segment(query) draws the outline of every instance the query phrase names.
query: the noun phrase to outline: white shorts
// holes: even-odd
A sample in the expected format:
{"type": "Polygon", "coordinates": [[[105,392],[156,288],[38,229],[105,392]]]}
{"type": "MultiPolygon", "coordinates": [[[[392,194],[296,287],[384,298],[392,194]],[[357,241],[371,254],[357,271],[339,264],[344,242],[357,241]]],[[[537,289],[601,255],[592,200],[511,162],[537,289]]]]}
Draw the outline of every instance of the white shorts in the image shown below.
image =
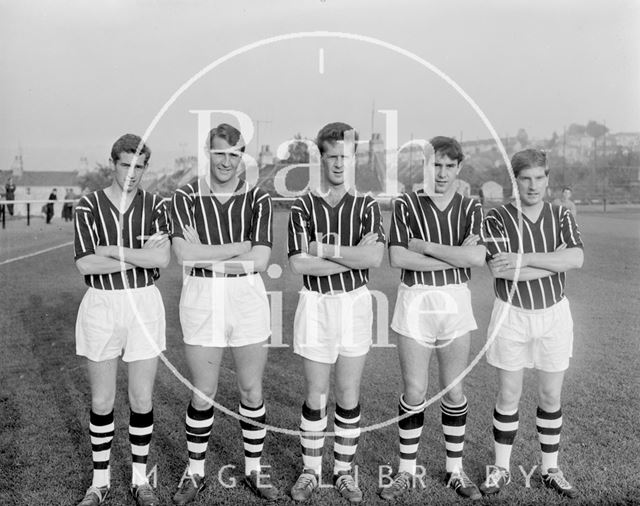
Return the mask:
{"type": "Polygon", "coordinates": [[[487,362],[495,367],[509,371],[516,371],[525,368],[534,368],[548,372],[560,372],[568,368],[573,346],[573,322],[568,299],[564,299],[547,309],[533,310],[522,309],[511,305],[499,299],[495,300],[488,330],[488,338],[497,329],[496,336],[486,353],[487,362]],[[503,323],[498,327],[500,312],[506,310],[503,323]]]}
{"type": "Polygon", "coordinates": [[[356,357],[366,355],[372,343],[372,326],[373,318],[371,294],[365,285],[352,291],[335,294],[324,294],[303,288],[301,292],[294,319],[294,352],[303,357],[314,361],[331,364],[335,363],[339,355],[347,357],[356,357]]]}
{"type": "Polygon", "coordinates": [[[214,277],[210,278],[187,276],[183,285],[179,309],[180,320],[185,344],[212,347],[238,347],[257,343],[267,340],[271,334],[269,302],[264,284],[259,274],[251,274],[246,276],[232,277],[214,277]]]}
{"type": "Polygon", "coordinates": [[[433,286],[417,284],[410,287],[402,282],[399,287],[391,327],[395,332],[415,340],[420,344],[427,345],[435,344],[436,340],[452,340],[478,328],[471,305],[471,294],[466,284],[453,284],[441,286],[433,286]]]}
{"type": "Polygon", "coordinates": [[[103,290],[90,287],[83,297],[78,312],[76,324],[76,353],[95,361],[103,361],[115,358],[121,355],[125,362],[148,359],[157,356],[166,349],[165,324],[165,312],[161,294],[155,285],[141,288],[117,290],[103,290]]]}

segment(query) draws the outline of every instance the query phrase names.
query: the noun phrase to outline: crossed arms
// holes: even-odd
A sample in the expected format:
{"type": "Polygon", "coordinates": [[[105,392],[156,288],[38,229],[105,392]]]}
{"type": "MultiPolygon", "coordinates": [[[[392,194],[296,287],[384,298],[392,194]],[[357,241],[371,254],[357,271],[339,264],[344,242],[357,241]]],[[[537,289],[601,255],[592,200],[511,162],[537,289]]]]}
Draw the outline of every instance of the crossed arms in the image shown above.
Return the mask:
{"type": "Polygon", "coordinates": [[[252,245],[251,241],[245,241],[219,245],[202,244],[195,228],[188,225],[183,228],[184,238],[174,237],[172,246],[174,254],[181,265],[186,265],[205,268],[219,273],[234,274],[240,274],[248,272],[262,272],[266,270],[271,252],[271,247],[264,245],[252,245]]]}
{"type": "Polygon", "coordinates": [[[370,232],[363,236],[356,246],[344,246],[327,244],[313,241],[309,244],[308,251],[292,255],[289,259],[292,271],[297,274],[320,276],[327,276],[348,271],[352,269],[365,269],[379,266],[384,252],[384,244],[378,241],[378,232],[370,232]]]}
{"type": "Polygon", "coordinates": [[[416,271],[436,271],[449,269],[479,266],[483,265],[486,253],[485,246],[477,244],[480,236],[472,234],[467,236],[460,246],[449,246],[413,238],[409,242],[408,247],[394,245],[389,248],[390,262],[392,267],[416,271]]]}
{"type": "Polygon", "coordinates": [[[582,249],[578,247],[567,248],[565,244],[561,244],[555,251],[546,253],[535,252],[529,253],[520,253],[500,252],[496,254],[487,262],[493,277],[513,280],[516,275],[518,262],[520,266],[518,277],[518,281],[525,281],[543,278],[559,272],[564,272],[573,269],[578,269],[582,267],[584,258],[582,249]]]}
{"type": "Polygon", "coordinates": [[[86,255],[76,260],[76,266],[82,275],[101,274],[107,274],[124,271],[137,267],[146,268],[165,268],[169,263],[170,257],[169,239],[167,233],[157,232],[144,241],[142,248],[131,248],[116,246],[97,246],[93,254],[86,255]]]}

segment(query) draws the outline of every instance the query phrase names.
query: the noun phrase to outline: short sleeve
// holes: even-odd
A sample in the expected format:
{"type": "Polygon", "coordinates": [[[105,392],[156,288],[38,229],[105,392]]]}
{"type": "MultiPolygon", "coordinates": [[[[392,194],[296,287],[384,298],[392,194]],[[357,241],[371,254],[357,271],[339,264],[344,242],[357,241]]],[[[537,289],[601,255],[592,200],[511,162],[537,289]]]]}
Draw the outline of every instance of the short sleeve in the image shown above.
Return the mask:
{"type": "Polygon", "coordinates": [[[500,216],[495,210],[491,210],[483,221],[482,224],[482,235],[484,243],[487,249],[487,258],[490,258],[501,252],[509,252],[509,246],[503,223],[500,216]]]}
{"type": "Polygon", "coordinates": [[[577,247],[582,248],[584,247],[581,237],[574,215],[568,208],[562,207],[561,210],[560,232],[563,243],[567,245],[567,248],[577,247]]]}
{"type": "Polygon", "coordinates": [[[167,202],[160,197],[156,197],[156,201],[153,214],[152,233],[163,233],[170,234],[170,225],[169,214],[167,206],[167,202]]]}
{"type": "Polygon", "coordinates": [[[80,200],[75,209],[74,223],[75,227],[74,236],[74,259],[77,260],[81,258],[95,253],[95,248],[98,241],[98,236],[95,227],[95,223],[94,206],[98,204],[93,204],[86,195],[80,200]]]}
{"type": "Polygon", "coordinates": [[[252,246],[261,245],[271,247],[273,242],[272,229],[273,220],[272,211],[272,204],[271,197],[265,191],[257,190],[256,197],[253,206],[252,213],[251,234],[250,238],[252,246]]]}
{"type": "Polygon", "coordinates": [[[471,235],[479,236],[478,245],[484,245],[483,231],[482,229],[484,220],[483,215],[484,215],[482,205],[476,200],[470,200],[470,204],[466,216],[466,231],[464,239],[471,235]]]}
{"type": "Polygon", "coordinates": [[[404,195],[394,201],[393,212],[390,229],[389,238],[389,246],[400,246],[408,248],[411,233],[409,225],[409,209],[404,195]]]}
{"type": "Polygon", "coordinates": [[[194,218],[192,209],[193,205],[193,197],[183,188],[176,190],[172,198],[171,209],[171,237],[173,238],[177,237],[184,238],[184,228],[187,226],[194,226],[194,218]]]}
{"type": "Polygon", "coordinates": [[[310,241],[309,224],[309,213],[302,198],[298,198],[294,203],[291,208],[288,225],[288,256],[290,257],[308,251],[310,241]]]}
{"type": "Polygon", "coordinates": [[[386,241],[386,237],[382,222],[382,215],[378,204],[376,200],[370,197],[368,197],[366,201],[366,208],[363,220],[363,225],[364,233],[367,234],[373,232],[377,233],[378,237],[377,242],[384,244],[386,241]]]}

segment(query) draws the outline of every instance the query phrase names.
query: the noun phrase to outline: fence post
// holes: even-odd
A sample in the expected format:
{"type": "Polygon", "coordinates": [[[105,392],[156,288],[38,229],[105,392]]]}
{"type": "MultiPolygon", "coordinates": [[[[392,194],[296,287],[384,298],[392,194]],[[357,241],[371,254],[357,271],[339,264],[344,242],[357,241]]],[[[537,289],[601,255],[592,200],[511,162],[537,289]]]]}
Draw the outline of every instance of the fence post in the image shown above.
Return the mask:
{"type": "Polygon", "coordinates": [[[31,225],[30,224],[30,204],[28,201],[27,206],[27,226],[31,225]]]}

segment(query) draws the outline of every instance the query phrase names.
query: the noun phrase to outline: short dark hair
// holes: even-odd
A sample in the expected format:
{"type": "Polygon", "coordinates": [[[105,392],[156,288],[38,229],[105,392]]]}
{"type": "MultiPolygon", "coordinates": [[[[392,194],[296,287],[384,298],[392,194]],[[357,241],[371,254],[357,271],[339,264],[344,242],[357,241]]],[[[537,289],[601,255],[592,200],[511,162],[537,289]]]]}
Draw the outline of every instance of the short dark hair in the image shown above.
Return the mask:
{"type": "MultiPolygon", "coordinates": [[[[240,131],[231,125],[226,123],[222,123],[210,130],[206,142],[206,148],[210,150],[212,147],[214,138],[219,138],[225,140],[231,146],[236,147],[243,139],[240,131]]],[[[243,152],[245,151],[245,146],[243,141],[239,149],[243,152]]]]}
{"type": "Polygon", "coordinates": [[[446,155],[452,160],[456,160],[459,164],[464,158],[464,154],[460,143],[454,138],[443,136],[436,136],[430,140],[430,143],[433,148],[434,154],[446,155]]]}
{"type": "Polygon", "coordinates": [[[528,148],[514,154],[511,160],[511,165],[514,177],[518,177],[519,173],[523,170],[535,167],[545,167],[545,175],[548,175],[549,171],[546,154],[544,151],[538,149],[528,148]]]}
{"type": "Polygon", "coordinates": [[[324,142],[334,143],[340,141],[344,141],[345,132],[350,131],[354,131],[354,151],[357,150],[357,142],[359,138],[357,131],[348,124],[341,122],[334,122],[326,125],[317,133],[316,143],[321,155],[324,153],[324,142]]]}
{"type": "Polygon", "coordinates": [[[111,159],[115,164],[119,159],[120,155],[123,153],[135,153],[140,149],[139,156],[146,155],[145,164],[148,164],[151,154],[151,150],[147,145],[143,143],[141,137],[134,134],[125,134],[118,139],[113,145],[111,149],[111,159]]]}

